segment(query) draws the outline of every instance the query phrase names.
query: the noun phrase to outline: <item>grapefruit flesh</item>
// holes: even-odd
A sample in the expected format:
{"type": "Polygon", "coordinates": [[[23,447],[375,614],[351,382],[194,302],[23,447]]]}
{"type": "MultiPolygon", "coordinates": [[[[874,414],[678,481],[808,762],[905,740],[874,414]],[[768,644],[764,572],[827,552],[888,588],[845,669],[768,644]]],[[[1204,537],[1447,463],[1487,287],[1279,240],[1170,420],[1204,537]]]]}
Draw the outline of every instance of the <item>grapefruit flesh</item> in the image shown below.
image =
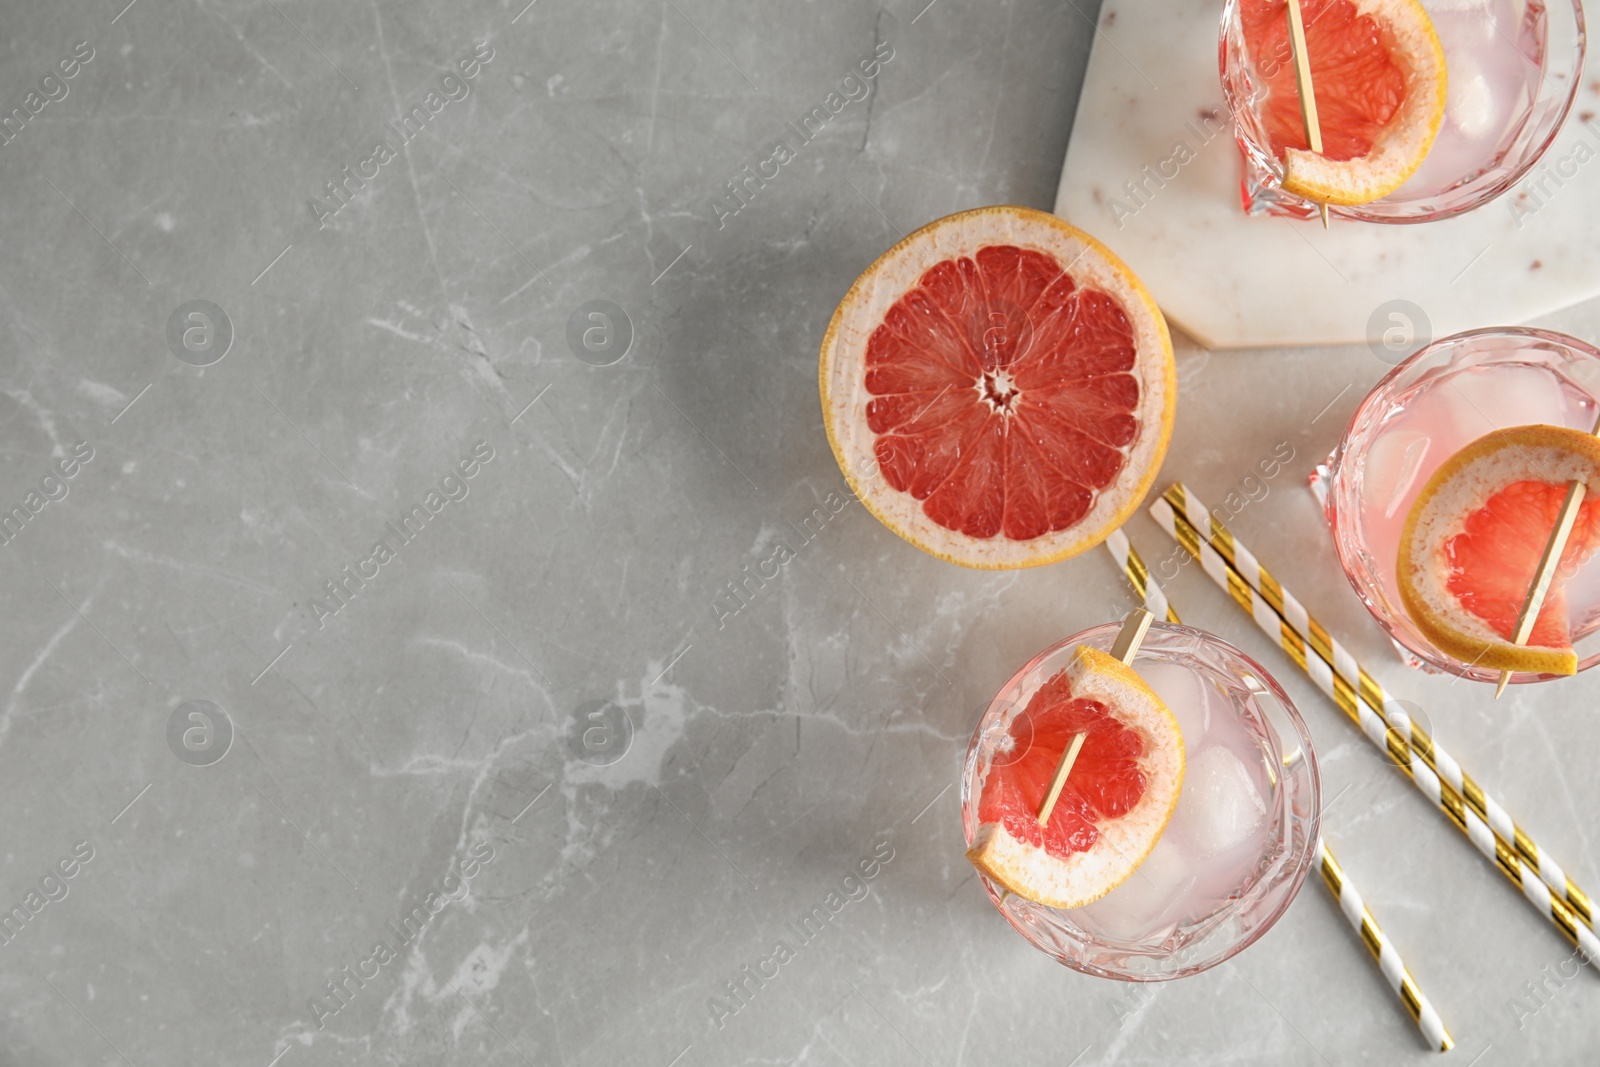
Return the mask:
{"type": "MultiPolygon", "coordinates": [[[[1446,542],[1445,551],[1450,573],[1445,585],[1466,610],[1486,622],[1495,633],[1508,640],[1513,638],[1521,609],[1534,580],[1545,543],[1556,526],[1568,485],[1534,481],[1517,481],[1498,491],[1480,508],[1467,515],[1463,531],[1446,542]]],[[[1547,594],[1527,644],[1534,646],[1570,646],[1566,598],[1562,575],[1570,575],[1600,547],[1600,500],[1590,498],[1580,505],[1579,516],[1565,546],[1555,580],[1547,594]]]]}
{"type": "Polygon", "coordinates": [[[939,557],[974,567],[1021,567],[1059,560],[1098,544],[1131,513],[1148,490],[1170,436],[1176,390],[1170,339],[1156,305],[1125,266],[1091,238],[1053,216],[1025,208],[1001,207],[962,213],[932,224],[900,243],[864,273],[841,303],[823,343],[820,377],[825,420],[831,445],[849,482],[873,514],[900,535],[939,557]]]}
{"type": "Polygon", "coordinates": [[[1486,435],[1455,454],[1433,475],[1414,504],[1403,532],[1397,570],[1402,602],[1421,632],[1445,653],[1461,661],[1494,670],[1568,674],[1576,672],[1565,583],[1600,547],[1600,440],[1575,429],[1526,425],[1486,435]],[[1520,647],[1513,642],[1517,621],[1534,580],[1546,544],[1556,525],[1571,481],[1577,478],[1589,488],[1528,641],[1520,647]]]}
{"type": "Polygon", "coordinates": [[[877,438],[874,451],[889,486],[922,500],[924,513],[945,528],[978,538],[1003,536],[1020,542],[1074,526],[1086,515],[1097,493],[1113,482],[1126,462],[1122,451],[1138,434],[1139,383],[1132,373],[1136,358],[1132,328],[1118,301],[1101,291],[1080,289],[1051,257],[1006,244],[980,247],[973,257],[945,261],[926,271],[915,288],[896,303],[869,341],[866,357],[867,419],[877,438]]]}
{"type": "Polygon", "coordinates": [[[1099,821],[1127,814],[1144,794],[1146,782],[1138,764],[1144,745],[1136,732],[1114,717],[1102,702],[1073,697],[1064,671],[1043,685],[1007,731],[1016,760],[997,758],[979,803],[980,823],[1001,823],[1009,834],[1062,860],[1093,847],[1100,840],[1099,821]],[[1059,760],[1079,731],[1087,735],[1048,823],[1041,828],[1036,816],[1048,792],[1059,760]]]}
{"type": "MultiPolygon", "coordinates": [[[[1359,14],[1351,0],[1303,0],[1302,7],[1325,158],[1343,161],[1367,155],[1383,129],[1399,111],[1405,92],[1405,76],[1385,46],[1384,29],[1372,16],[1359,14]]],[[[1310,150],[1301,113],[1284,0],[1251,0],[1243,7],[1242,22],[1267,91],[1263,112],[1270,144],[1281,158],[1287,148],[1310,150]]]]}
{"type": "Polygon", "coordinates": [[[1182,730],[1168,708],[1132,669],[1101,651],[1079,645],[1070,664],[1044,683],[1007,726],[1007,733],[982,765],[977,827],[967,857],[985,876],[1014,894],[1047,906],[1072,909],[1095,901],[1125,881],[1152,850],[1176,808],[1185,770],[1182,730]],[[1041,827],[1037,817],[1063,754],[1079,732],[1086,737],[1048,821],[1041,827]]]}
{"type": "Polygon", "coordinates": [[[1443,120],[1446,71],[1444,53],[1426,11],[1414,0],[1301,0],[1323,150],[1319,155],[1311,153],[1302,115],[1284,0],[1244,0],[1240,24],[1263,93],[1261,117],[1271,149],[1286,165],[1284,188],[1313,200],[1344,205],[1366,203],[1393,192],[1421,165],[1443,120]]]}

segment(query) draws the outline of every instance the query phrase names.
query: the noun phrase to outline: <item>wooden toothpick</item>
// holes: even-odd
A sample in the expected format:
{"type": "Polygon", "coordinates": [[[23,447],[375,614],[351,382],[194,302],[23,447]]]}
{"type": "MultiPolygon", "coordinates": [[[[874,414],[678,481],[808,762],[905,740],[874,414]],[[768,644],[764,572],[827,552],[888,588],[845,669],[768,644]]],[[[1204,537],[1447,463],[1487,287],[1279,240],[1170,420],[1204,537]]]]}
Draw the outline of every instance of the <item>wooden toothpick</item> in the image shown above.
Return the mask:
{"type": "Polygon", "coordinates": [[[1046,824],[1062,791],[1087,735],[1081,732],[1074,735],[1070,744],[1059,764],[1049,791],[1037,817],[1041,827],[1046,824]]]}
{"type": "MultiPolygon", "coordinates": [[[[1154,618],[1150,612],[1142,608],[1137,608],[1126,617],[1111,650],[1111,655],[1125,664],[1131,663],[1154,618]]],[[[1037,816],[1039,826],[1045,826],[1058,800],[1088,734],[1081,732],[1074,735],[1068,749],[1064,752],[1056,770],[1050,788],[1037,816]]]]}
{"type": "MultiPolygon", "coordinates": [[[[1518,617],[1513,643],[1519,646],[1526,644],[1548,593],[1561,557],[1587,493],[1587,483],[1574,478],[1569,484],[1557,522],[1544,548],[1531,588],[1518,617]]],[[[1512,674],[1510,670],[1501,670],[1494,698],[1498,700],[1506,689],[1512,674]]],[[[1600,434],[1600,419],[1597,420],[1590,434],[1600,434]]]]}
{"type": "Polygon", "coordinates": [[[1126,617],[1114,643],[1110,654],[1125,664],[1131,664],[1155,617],[1145,608],[1136,608],[1126,617]]]}
{"type": "MultiPolygon", "coordinates": [[[[1323,147],[1314,90],[1312,82],[1304,24],[1299,0],[1287,0],[1287,9],[1297,86],[1308,144],[1312,152],[1321,155],[1323,147]]],[[[1326,203],[1320,203],[1319,211],[1324,229],[1329,229],[1329,211],[1326,203]]]]}

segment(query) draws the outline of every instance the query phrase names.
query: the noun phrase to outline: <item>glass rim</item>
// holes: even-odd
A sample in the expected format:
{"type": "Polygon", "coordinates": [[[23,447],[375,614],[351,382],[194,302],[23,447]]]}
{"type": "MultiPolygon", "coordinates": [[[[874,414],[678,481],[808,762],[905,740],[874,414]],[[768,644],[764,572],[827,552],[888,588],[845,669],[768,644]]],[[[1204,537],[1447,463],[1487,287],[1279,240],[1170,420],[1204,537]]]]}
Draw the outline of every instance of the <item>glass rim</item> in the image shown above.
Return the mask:
{"type": "Polygon", "coordinates": [[[1390,387],[1394,381],[1427,359],[1448,348],[1454,348],[1470,341],[1482,339],[1527,339],[1556,344],[1600,359],[1600,348],[1575,336],[1552,330],[1525,326],[1487,326],[1461,331],[1431,340],[1399,362],[1374,384],[1347,422],[1336,447],[1341,453],[1357,423],[1376,398],[1390,387]]]}

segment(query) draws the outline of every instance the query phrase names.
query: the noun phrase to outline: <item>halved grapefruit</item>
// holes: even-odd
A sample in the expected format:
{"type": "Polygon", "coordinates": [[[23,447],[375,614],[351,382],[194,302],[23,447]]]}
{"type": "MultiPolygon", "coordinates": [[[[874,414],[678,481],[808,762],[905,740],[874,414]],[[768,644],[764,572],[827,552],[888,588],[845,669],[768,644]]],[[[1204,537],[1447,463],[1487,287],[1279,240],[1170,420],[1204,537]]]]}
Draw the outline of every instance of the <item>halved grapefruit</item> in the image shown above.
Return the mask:
{"type": "Polygon", "coordinates": [[[1264,88],[1263,117],[1271,147],[1285,163],[1284,189],[1314,201],[1338,205],[1363,204],[1382,198],[1400,187],[1422,164],[1442,123],[1446,98],[1446,63],[1443,49],[1427,12],[1417,0],[1302,0],[1301,4],[1323,148],[1321,155],[1310,152],[1302,115],[1290,45],[1285,0],[1244,0],[1240,22],[1253,65],[1264,88]]]}
{"type": "Polygon", "coordinates": [[[1412,507],[1402,534],[1396,573],[1401,600],[1419,630],[1441,651],[1464,663],[1495,670],[1571,675],[1576,672],[1576,656],[1571,644],[1564,580],[1600,547],[1600,439],[1576,429],[1537,425],[1498,430],[1473,442],[1448,459],[1428,481],[1412,507]],[[1593,495],[1584,501],[1527,645],[1512,643],[1519,616],[1572,479],[1583,480],[1593,495]]]}
{"type": "Polygon", "coordinates": [[[1057,561],[1094,547],[1131,515],[1149,490],[1170,439],[1177,393],[1172,345],[1163,317],[1137,277],[1102,244],[1051,214],[1004,205],[964,212],[925,226],[890,249],[859,277],[839,305],[822,342],[819,375],[824,420],[831,447],[855,495],[890,529],[939,558],[977,568],[1019,568],[1057,561]]]}
{"type": "Polygon", "coordinates": [[[1182,786],[1185,756],[1181,728],[1169,709],[1129,666],[1101,651],[1080,644],[1068,666],[1045,682],[1010,724],[1006,739],[980,771],[979,826],[966,856],[984,874],[1013,893],[1047,906],[1073,909],[1093,902],[1124,882],[1151,851],[1174,812],[1182,786]],[[1070,775],[1046,825],[1036,819],[1063,752],[1078,732],[1087,734],[1070,775]]]}

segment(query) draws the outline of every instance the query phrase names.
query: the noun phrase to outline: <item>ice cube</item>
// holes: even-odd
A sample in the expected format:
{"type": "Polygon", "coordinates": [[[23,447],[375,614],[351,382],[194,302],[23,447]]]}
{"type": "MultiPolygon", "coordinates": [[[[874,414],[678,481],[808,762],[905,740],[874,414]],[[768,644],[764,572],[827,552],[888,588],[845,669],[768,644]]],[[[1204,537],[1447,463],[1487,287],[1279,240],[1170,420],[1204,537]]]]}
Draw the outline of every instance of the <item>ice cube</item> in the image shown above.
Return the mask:
{"type": "Polygon", "coordinates": [[[1462,45],[1477,42],[1492,42],[1502,32],[1512,39],[1521,14],[1521,0],[1430,0],[1427,5],[1434,27],[1448,58],[1448,80],[1455,78],[1458,61],[1468,54],[1462,45]]]}
{"type": "Polygon", "coordinates": [[[1174,825],[1163,837],[1171,837],[1175,828],[1181,841],[1185,841],[1201,856],[1210,856],[1243,843],[1258,829],[1266,813],[1266,804],[1255,780],[1241,759],[1229,748],[1213,744],[1188,763],[1174,825]]]}
{"type": "Polygon", "coordinates": [[[1186,758],[1197,749],[1209,726],[1209,705],[1206,692],[1206,683],[1198,673],[1177,663],[1141,662],[1138,667],[1139,674],[1174,714],[1183,733],[1186,758]]]}
{"type": "MultiPolygon", "coordinates": [[[[1451,412],[1462,438],[1463,445],[1501,427],[1547,423],[1565,407],[1558,379],[1553,374],[1529,370],[1527,365],[1508,364],[1454,373],[1445,384],[1434,387],[1444,389],[1443,407],[1451,412]]],[[[1457,450],[1457,446],[1449,449],[1447,455],[1457,450]]]]}
{"type": "Polygon", "coordinates": [[[1378,437],[1369,448],[1367,459],[1362,468],[1362,489],[1367,506],[1391,519],[1413,497],[1413,486],[1419,491],[1418,476],[1433,442],[1427,434],[1412,431],[1396,430],[1378,437]]]}
{"type": "Polygon", "coordinates": [[[1193,866],[1181,843],[1164,834],[1151,852],[1129,878],[1104,898],[1080,910],[1082,922],[1105,935],[1122,940],[1140,941],[1164,936],[1166,926],[1161,922],[1168,914],[1175,913],[1195,879],[1193,866]]]}
{"type": "Polygon", "coordinates": [[[1497,110],[1492,88],[1481,69],[1474,63],[1459,71],[1452,69],[1449,76],[1446,112],[1448,120],[1467,138],[1476,139],[1491,133],[1495,122],[1497,110]]]}

